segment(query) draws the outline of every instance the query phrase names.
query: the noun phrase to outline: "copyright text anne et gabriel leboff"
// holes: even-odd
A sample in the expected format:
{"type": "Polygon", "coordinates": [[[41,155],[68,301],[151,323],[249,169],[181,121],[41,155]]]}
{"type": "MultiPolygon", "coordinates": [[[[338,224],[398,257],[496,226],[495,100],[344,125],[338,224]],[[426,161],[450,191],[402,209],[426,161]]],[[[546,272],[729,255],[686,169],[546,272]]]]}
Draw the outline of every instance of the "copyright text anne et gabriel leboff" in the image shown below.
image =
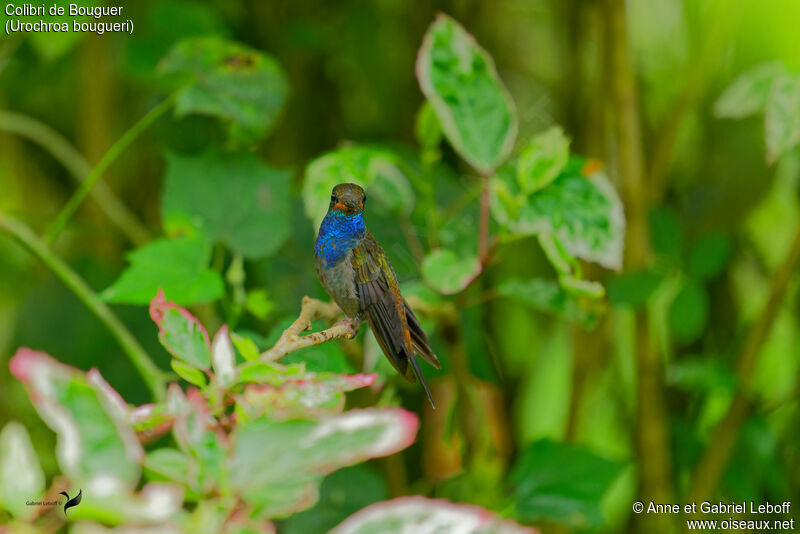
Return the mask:
{"type": "Polygon", "coordinates": [[[123,18],[124,6],[87,6],[71,3],[67,5],[56,5],[21,3],[5,3],[4,14],[7,18],[4,27],[6,35],[17,33],[92,33],[99,35],[106,33],[124,33],[133,34],[134,25],[132,20],[123,18]]]}
{"type": "Polygon", "coordinates": [[[730,502],[718,502],[704,501],[699,503],[693,502],[682,505],[678,504],[661,504],[651,501],[647,504],[637,500],[633,505],[633,510],[636,514],[651,515],[683,514],[696,518],[686,520],[688,530],[730,530],[741,529],[761,531],[772,530],[796,530],[795,519],[790,517],[792,505],[790,501],[779,503],[760,503],[752,501],[730,502]],[[717,519],[695,519],[701,514],[707,515],[717,519]]]}
{"type": "Polygon", "coordinates": [[[682,506],[678,504],[659,504],[651,501],[646,506],[642,503],[637,503],[641,507],[635,507],[634,511],[638,513],[678,513],[683,512],[689,514],[697,513],[714,514],[790,514],[792,502],[788,501],[781,503],[777,503],[735,502],[728,503],[704,501],[700,503],[689,503],[682,506]]]}

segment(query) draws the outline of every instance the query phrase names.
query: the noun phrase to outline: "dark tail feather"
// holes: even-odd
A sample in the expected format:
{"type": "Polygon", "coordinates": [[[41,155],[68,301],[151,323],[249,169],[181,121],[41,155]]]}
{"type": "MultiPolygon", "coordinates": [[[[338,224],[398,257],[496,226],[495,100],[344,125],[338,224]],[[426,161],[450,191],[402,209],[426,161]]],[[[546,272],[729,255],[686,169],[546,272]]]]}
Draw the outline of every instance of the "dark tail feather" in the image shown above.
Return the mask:
{"type": "Polygon", "coordinates": [[[420,324],[418,319],[406,301],[404,301],[405,311],[407,322],[415,351],[428,363],[437,369],[441,369],[441,365],[437,358],[430,347],[429,342],[425,333],[420,324]]]}
{"type": "Polygon", "coordinates": [[[408,359],[413,369],[414,373],[422,386],[433,409],[435,410],[436,406],[431,393],[418,365],[417,359],[414,355],[410,355],[408,359]]]}

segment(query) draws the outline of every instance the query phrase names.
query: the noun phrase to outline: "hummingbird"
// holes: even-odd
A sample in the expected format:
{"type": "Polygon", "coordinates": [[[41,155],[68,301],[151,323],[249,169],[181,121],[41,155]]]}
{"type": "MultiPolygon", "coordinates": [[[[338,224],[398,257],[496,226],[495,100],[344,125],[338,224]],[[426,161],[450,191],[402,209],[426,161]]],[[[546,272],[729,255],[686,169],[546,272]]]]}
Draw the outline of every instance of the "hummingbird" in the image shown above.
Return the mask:
{"type": "Polygon", "coordinates": [[[366,318],[383,352],[396,370],[411,382],[419,380],[434,410],[435,403],[418,365],[417,355],[439,370],[440,363],[430,347],[428,339],[417,318],[401,294],[397,278],[385,252],[366,227],[364,220],[365,192],[358,184],[342,183],[333,188],[328,211],[321,224],[315,246],[315,263],[317,276],[325,290],[349,318],[357,324],[366,318]]]}

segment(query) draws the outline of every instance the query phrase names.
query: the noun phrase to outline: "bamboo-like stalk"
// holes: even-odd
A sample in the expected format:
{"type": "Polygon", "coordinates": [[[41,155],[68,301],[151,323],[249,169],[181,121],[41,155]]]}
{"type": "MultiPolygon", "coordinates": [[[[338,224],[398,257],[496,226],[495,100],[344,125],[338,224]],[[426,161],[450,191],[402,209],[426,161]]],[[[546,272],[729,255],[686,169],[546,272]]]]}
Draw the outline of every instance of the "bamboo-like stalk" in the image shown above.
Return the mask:
{"type": "MultiPolygon", "coordinates": [[[[645,159],[642,145],[641,122],[638,106],[638,92],[629,54],[625,0],[607,0],[605,4],[613,113],[615,124],[617,165],[627,217],[626,246],[626,267],[632,271],[646,267],[650,257],[648,227],[648,197],[645,185],[645,159]]],[[[641,310],[636,315],[636,356],[637,362],[636,443],[639,471],[639,499],[663,503],[672,502],[671,458],[668,421],[663,390],[663,362],[651,339],[647,311],[641,310]]],[[[647,532],[667,533],[671,527],[669,519],[659,517],[659,521],[648,517],[647,532]]]]}

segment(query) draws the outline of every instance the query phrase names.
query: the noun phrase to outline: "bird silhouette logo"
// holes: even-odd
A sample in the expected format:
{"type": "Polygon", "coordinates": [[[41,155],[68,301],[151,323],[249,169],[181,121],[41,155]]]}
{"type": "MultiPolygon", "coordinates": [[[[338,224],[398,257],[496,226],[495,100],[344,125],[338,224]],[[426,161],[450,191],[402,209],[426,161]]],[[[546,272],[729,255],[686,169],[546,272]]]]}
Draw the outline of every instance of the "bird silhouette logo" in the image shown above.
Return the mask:
{"type": "Polygon", "coordinates": [[[63,491],[59,493],[63,495],[68,499],[64,506],[64,510],[65,516],[68,509],[76,506],[81,502],[82,496],[82,490],[79,489],[79,493],[75,497],[70,499],[68,492],[63,491]]]}

